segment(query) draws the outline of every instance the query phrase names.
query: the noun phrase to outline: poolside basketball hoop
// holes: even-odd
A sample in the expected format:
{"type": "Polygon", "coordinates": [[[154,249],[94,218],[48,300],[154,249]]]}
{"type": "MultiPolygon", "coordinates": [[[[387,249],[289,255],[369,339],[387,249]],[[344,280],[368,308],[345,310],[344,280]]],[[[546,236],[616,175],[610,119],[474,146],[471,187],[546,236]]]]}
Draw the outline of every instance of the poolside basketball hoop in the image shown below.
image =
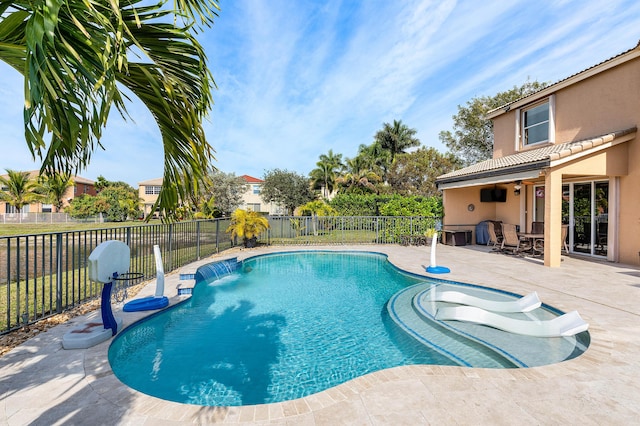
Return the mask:
{"type": "Polygon", "coordinates": [[[117,333],[122,324],[122,320],[114,317],[111,307],[111,296],[113,283],[119,279],[131,279],[128,271],[130,263],[130,248],[124,243],[113,239],[102,243],[93,250],[88,259],[88,266],[89,280],[103,284],[101,299],[101,314],[102,322],[92,322],[84,324],[71,330],[64,335],[62,343],[64,349],[81,349],[90,347],[107,340],[117,333]]]}

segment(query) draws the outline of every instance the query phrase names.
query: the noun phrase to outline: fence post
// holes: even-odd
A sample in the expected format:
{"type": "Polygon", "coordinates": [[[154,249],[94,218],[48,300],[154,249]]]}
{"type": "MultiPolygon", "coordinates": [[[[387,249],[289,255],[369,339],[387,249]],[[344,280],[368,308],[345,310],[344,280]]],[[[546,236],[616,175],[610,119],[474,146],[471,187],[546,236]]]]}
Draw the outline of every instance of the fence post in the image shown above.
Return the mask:
{"type": "Polygon", "coordinates": [[[128,226],[126,230],[126,242],[127,246],[131,247],[131,226],[128,226]]]}
{"type": "Polygon", "coordinates": [[[62,234],[58,233],[56,236],[56,312],[61,314],[62,310],[62,273],[62,234]]]}
{"type": "Polygon", "coordinates": [[[220,220],[222,219],[215,219],[216,229],[216,253],[219,253],[219,230],[220,220]]]}
{"type": "Polygon", "coordinates": [[[169,223],[169,234],[168,238],[169,242],[169,270],[171,271],[174,269],[173,266],[173,223],[169,223]]]}
{"type": "Polygon", "coordinates": [[[200,260],[200,221],[197,221],[196,224],[196,259],[199,260],[200,260]]]}

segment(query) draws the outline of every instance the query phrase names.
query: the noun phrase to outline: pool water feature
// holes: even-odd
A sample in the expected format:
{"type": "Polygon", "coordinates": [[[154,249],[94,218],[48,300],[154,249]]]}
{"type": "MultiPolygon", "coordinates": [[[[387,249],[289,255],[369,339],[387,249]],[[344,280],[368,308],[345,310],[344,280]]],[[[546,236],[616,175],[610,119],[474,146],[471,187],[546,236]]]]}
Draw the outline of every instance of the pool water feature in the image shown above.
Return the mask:
{"type": "MultiPolygon", "coordinates": [[[[124,383],[144,393],[175,402],[213,406],[232,406],[278,402],[310,395],[371,372],[396,366],[416,364],[465,365],[437,348],[425,344],[397,325],[390,317],[386,304],[394,295],[414,286],[441,281],[401,272],[387,261],[383,255],[369,253],[316,251],[265,255],[238,262],[234,270],[218,274],[213,266],[198,270],[196,286],[190,299],[165,311],[153,315],[126,329],[115,338],[109,350],[109,359],[115,375],[124,383]]],[[[519,366],[508,359],[501,368],[519,366]]]]}
{"type": "Polygon", "coordinates": [[[194,277],[197,282],[207,281],[219,279],[236,271],[242,266],[242,262],[238,262],[237,258],[228,259],[206,264],[198,268],[194,277]]]}

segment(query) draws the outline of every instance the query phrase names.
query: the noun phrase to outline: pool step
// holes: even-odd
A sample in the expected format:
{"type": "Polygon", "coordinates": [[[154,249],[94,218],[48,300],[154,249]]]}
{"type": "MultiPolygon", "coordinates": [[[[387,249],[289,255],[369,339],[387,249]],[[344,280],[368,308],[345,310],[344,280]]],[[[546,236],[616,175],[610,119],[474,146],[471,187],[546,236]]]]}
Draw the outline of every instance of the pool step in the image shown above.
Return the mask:
{"type": "Polygon", "coordinates": [[[449,358],[458,365],[470,367],[499,368],[521,367],[523,366],[500,353],[496,353],[493,349],[453,331],[433,320],[418,313],[414,307],[414,298],[431,288],[434,284],[430,283],[421,283],[404,289],[395,294],[388,302],[387,307],[390,316],[397,325],[408,334],[426,346],[449,358]]]}

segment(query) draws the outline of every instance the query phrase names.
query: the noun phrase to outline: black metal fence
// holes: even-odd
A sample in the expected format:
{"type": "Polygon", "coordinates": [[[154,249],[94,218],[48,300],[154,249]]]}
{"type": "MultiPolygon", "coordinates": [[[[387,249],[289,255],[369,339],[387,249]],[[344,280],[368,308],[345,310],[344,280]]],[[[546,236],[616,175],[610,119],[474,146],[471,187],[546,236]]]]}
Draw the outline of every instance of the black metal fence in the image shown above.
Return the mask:
{"type": "MultiPolygon", "coordinates": [[[[172,271],[184,265],[232,247],[233,243],[226,232],[230,219],[220,219],[110,228],[0,237],[0,335],[85,303],[100,296],[102,285],[88,280],[87,259],[96,246],[106,240],[118,240],[127,244],[131,250],[130,271],[142,273],[145,280],[156,276],[153,246],[160,245],[165,273],[172,271]]],[[[411,236],[422,235],[439,222],[439,218],[417,217],[293,217],[279,216],[269,218],[270,229],[259,238],[257,242],[277,245],[346,244],[382,244],[405,243],[411,236]]]]}
{"type": "Polygon", "coordinates": [[[169,272],[189,263],[231,247],[231,241],[225,232],[229,223],[228,219],[182,222],[167,224],[141,225],[78,231],[0,237],[0,334],[4,333],[82,304],[99,296],[103,285],[91,282],[88,278],[87,259],[96,246],[107,240],[118,240],[126,243],[131,249],[130,272],[141,272],[145,280],[155,277],[156,271],[153,246],[158,244],[161,248],[164,270],[169,272]]]}

